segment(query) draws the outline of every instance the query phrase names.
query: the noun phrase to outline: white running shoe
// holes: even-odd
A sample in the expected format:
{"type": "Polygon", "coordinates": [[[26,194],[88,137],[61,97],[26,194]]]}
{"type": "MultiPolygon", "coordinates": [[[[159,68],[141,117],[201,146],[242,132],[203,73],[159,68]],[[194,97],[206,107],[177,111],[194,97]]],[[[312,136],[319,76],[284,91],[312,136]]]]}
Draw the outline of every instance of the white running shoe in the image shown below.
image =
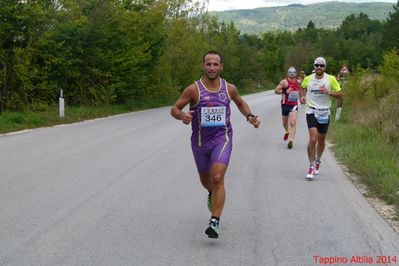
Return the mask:
{"type": "Polygon", "coordinates": [[[310,166],[306,176],[307,180],[313,180],[315,171],[315,168],[311,166],[311,168],[310,166]]]}
{"type": "Polygon", "coordinates": [[[314,174],[317,175],[319,174],[320,170],[319,171],[320,167],[321,162],[320,161],[316,161],[314,174]]]}

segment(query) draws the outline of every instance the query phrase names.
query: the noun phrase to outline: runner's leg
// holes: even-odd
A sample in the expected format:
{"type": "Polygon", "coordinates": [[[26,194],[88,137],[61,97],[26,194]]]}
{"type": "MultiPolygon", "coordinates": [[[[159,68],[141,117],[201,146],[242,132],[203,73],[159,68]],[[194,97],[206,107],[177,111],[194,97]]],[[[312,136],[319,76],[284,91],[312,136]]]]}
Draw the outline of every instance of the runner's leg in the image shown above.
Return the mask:
{"type": "Polygon", "coordinates": [[[211,153],[212,149],[210,148],[200,147],[192,145],[192,150],[194,158],[200,178],[201,183],[205,189],[207,189],[209,193],[211,191],[211,187],[210,174],[209,172],[211,163],[211,153]]]}
{"type": "Polygon", "coordinates": [[[224,178],[230,158],[232,150],[232,141],[227,141],[218,145],[213,149],[211,157],[211,161],[212,165],[210,169],[210,175],[212,194],[212,216],[220,218],[223,209],[225,198],[224,178]]]}
{"type": "Polygon", "coordinates": [[[322,134],[318,133],[317,139],[316,154],[317,158],[319,158],[320,159],[322,155],[325,148],[325,144],[326,134],[322,134]]]}
{"type": "Polygon", "coordinates": [[[212,210],[211,212],[213,217],[220,217],[224,206],[225,200],[224,174],[225,175],[228,166],[222,163],[216,163],[211,167],[210,174],[211,178],[212,196],[212,210]]]}
{"type": "Polygon", "coordinates": [[[298,110],[294,110],[290,112],[288,117],[289,127],[289,135],[288,139],[290,140],[294,140],[295,135],[296,131],[296,123],[298,110]]]}
{"type": "Polygon", "coordinates": [[[282,124],[285,131],[286,132],[290,131],[289,130],[288,121],[288,117],[289,117],[287,114],[286,116],[282,116],[282,124]]]}
{"type": "Polygon", "coordinates": [[[207,189],[210,193],[211,189],[210,174],[209,172],[208,172],[206,173],[199,173],[201,183],[205,189],[207,189]]]}
{"type": "Polygon", "coordinates": [[[317,129],[316,127],[312,127],[308,129],[309,133],[309,140],[307,148],[309,162],[312,164],[314,162],[316,155],[316,145],[318,138],[317,139],[318,133],[317,129]]]}

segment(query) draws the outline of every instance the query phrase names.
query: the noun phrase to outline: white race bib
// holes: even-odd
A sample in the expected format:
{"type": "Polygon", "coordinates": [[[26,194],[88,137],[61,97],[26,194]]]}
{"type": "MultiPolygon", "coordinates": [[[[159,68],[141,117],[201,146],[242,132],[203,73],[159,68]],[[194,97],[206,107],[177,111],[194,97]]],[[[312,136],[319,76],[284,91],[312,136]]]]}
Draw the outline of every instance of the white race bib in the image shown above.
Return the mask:
{"type": "Polygon", "coordinates": [[[315,111],[315,115],[314,113],[316,120],[317,118],[318,123],[323,124],[327,124],[329,122],[330,110],[329,108],[316,108],[315,111]]]}
{"type": "Polygon", "coordinates": [[[216,107],[202,107],[201,110],[201,126],[204,127],[216,127],[225,126],[226,124],[226,106],[218,106],[216,107]]]}
{"type": "Polygon", "coordinates": [[[294,102],[298,101],[299,95],[298,91],[291,91],[288,96],[288,101],[292,101],[294,102]]]}

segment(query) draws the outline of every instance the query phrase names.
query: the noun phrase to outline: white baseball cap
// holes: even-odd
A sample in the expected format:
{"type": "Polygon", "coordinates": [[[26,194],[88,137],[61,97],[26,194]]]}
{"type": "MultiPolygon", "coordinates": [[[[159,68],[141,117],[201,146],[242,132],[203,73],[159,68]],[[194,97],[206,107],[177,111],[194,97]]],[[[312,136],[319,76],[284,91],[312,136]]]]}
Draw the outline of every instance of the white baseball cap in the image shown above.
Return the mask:
{"type": "Polygon", "coordinates": [[[325,65],[326,65],[326,61],[323,57],[319,57],[315,59],[314,64],[325,65]]]}

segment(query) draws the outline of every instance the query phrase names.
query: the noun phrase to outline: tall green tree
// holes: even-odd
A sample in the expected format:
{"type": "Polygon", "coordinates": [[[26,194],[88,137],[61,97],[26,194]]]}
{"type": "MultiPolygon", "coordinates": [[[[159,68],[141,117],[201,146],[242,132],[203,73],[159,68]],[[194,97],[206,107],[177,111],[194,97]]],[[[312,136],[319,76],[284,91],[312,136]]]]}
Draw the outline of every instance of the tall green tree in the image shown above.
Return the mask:
{"type": "Polygon", "coordinates": [[[339,29],[339,31],[345,39],[351,39],[366,40],[369,35],[376,32],[380,32],[382,28],[382,24],[377,20],[371,20],[367,14],[361,13],[358,15],[352,14],[346,17],[343,21],[339,29]]]}
{"type": "Polygon", "coordinates": [[[368,68],[369,67],[374,68],[381,62],[381,55],[379,51],[381,35],[382,25],[379,21],[370,19],[366,14],[361,13],[358,15],[352,14],[346,17],[338,30],[338,38],[343,36],[339,50],[341,51],[338,58],[346,59],[346,62],[354,66],[360,65],[361,67],[368,68]]]}
{"type": "Polygon", "coordinates": [[[162,51],[164,35],[163,27],[165,10],[163,5],[156,2],[140,2],[136,4],[123,2],[114,0],[110,1],[102,1],[92,0],[90,1],[65,1],[63,10],[65,22],[59,25],[57,40],[64,42],[66,56],[55,69],[55,75],[61,75],[64,70],[68,69],[59,80],[60,86],[65,88],[67,100],[71,103],[76,105],[87,104],[104,104],[116,102],[125,102],[135,98],[139,99],[146,94],[145,88],[150,84],[152,71],[162,51]]]}
{"type": "Polygon", "coordinates": [[[264,71],[263,75],[265,80],[268,80],[276,84],[281,78],[281,73],[285,73],[285,61],[287,49],[286,51],[284,44],[281,37],[281,33],[274,33],[270,32],[272,33],[267,33],[263,34],[262,38],[263,46],[260,52],[260,56],[259,60],[264,67],[264,71]]]}
{"type": "Polygon", "coordinates": [[[210,47],[205,40],[204,27],[206,19],[204,15],[204,11],[202,6],[190,5],[192,1],[170,0],[167,3],[166,19],[164,23],[164,27],[166,32],[165,45],[159,61],[155,66],[151,83],[149,97],[152,102],[161,101],[165,102],[173,100],[180,94],[182,90],[200,76],[201,72],[201,61],[203,53],[210,47]]]}
{"type": "Polygon", "coordinates": [[[247,90],[251,90],[254,88],[260,88],[265,86],[266,82],[264,75],[264,67],[260,61],[260,50],[263,44],[260,38],[256,35],[251,35],[245,34],[240,36],[238,50],[239,48],[238,58],[239,56],[239,69],[236,74],[237,76],[237,80],[236,85],[243,91],[247,90]]]}
{"type": "Polygon", "coordinates": [[[392,49],[393,48],[397,48],[395,49],[399,50],[399,0],[396,5],[397,6],[393,6],[394,10],[394,12],[390,12],[389,16],[382,32],[382,37],[381,46],[384,51],[387,51],[392,49]]]}
{"type": "Polygon", "coordinates": [[[39,52],[38,44],[39,40],[49,32],[53,26],[52,16],[58,7],[57,3],[48,0],[24,1],[3,0],[0,4],[0,59],[3,71],[2,72],[0,84],[0,111],[7,109],[23,109],[30,103],[36,101],[39,94],[35,88],[36,84],[40,83],[42,78],[41,73],[45,76],[42,72],[43,62],[36,56],[39,52]]]}
{"type": "Polygon", "coordinates": [[[211,46],[212,47],[220,52],[224,56],[224,60],[225,64],[223,72],[223,77],[231,82],[236,83],[238,82],[239,64],[240,64],[238,55],[239,51],[239,31],[235,27],[233,22],[227,24],[224,22],[212,24],[213,28],[208,28],[208,41],[211,46]]]}

